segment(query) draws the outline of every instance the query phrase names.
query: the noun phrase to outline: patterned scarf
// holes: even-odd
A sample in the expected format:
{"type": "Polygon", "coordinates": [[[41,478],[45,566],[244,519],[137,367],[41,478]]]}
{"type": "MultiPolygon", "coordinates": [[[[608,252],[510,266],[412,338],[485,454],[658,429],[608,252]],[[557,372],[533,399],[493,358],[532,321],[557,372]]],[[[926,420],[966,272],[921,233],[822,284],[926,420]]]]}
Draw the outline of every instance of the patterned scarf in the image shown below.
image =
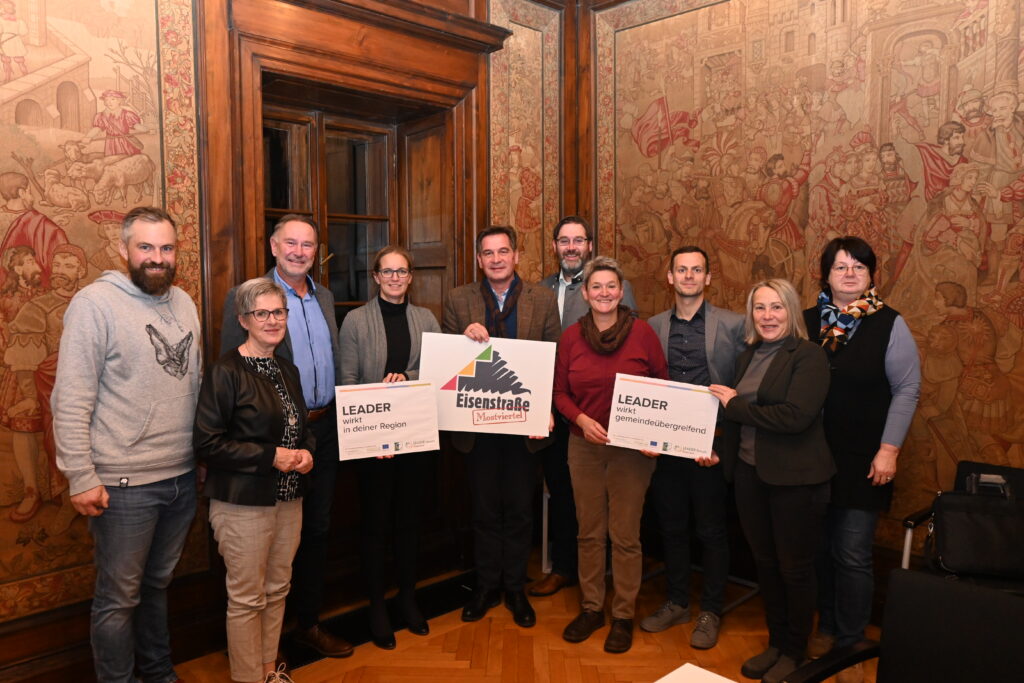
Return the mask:
{"type": "Polygon", "coordinates": [[[880,298],[873,286],[859,298],[841,309],[833,303],[830,296],[823,290],[819,295],[817,301],[821,319],[820,337],[822,346],[831,351],[835,351],[840,345],[845,345],[848,341],[848,333],[860,318],[869,316],[885,307],[885,303],[880,298]]]}
{"type": "Polygon", "coordinates": [[[480,286],[487,312],[487,328],[489,336],[507,338],[506,320],[516,308],[517,302],[523,288],[521,280],[516,275],[506,295],[503,307],[499,311],[496,297],[486,278],[480,279],[480,286]]]}

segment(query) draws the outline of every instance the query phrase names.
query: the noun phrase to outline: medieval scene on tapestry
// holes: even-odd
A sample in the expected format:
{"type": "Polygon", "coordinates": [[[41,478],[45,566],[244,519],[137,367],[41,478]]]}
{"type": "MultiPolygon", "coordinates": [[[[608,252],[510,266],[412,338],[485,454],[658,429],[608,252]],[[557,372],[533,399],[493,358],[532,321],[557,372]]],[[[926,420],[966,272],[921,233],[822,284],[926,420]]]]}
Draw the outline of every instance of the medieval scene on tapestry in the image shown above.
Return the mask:
{"type": "Polygon", "coordinates": [[[551,273],[550,229],[558,220],[561,174],[560,154],[561,12],[524,0],[493,0],[490,4],[490,22],[513,31],[502,50],[493,54],[490,61],[491,224],[514,226],[519,237],[521,254],[519,273],[526,279],[535,281],[551,273]]]}
{"type": "MultiPolygon", "coordinates": [[[[186,150],[174,172],[192,200],[174,200],[193,237],[195,161],[191,3],[166,3],[166,7],[123,0],[66,3],[43,0],[0,0],[0,211],[0,622],[84,598],[91,594],[91,547],[85,518],[78,516],[69,502],[67,482],[56,468],[50,403],[64,312],[73,294],[107,270],[127,270],[118,248],[123,213],[136,205],[167,205],[172,194],[164,191],[168,180],[164,162],[176,148],[186,150]],[[168,100],[177,104],[179,129],[165,137],[168,100]],[[164,49],[177,54],[177,60],[161,58],[161,41],[164,49]],[[158,75],[164,65],[164,91],[158,75]],[[184,75],[188,83],[169,82],[184,75]]],[[[198,290],[196,267],[182,269],[179,257],[179,280],[194,297],[198,290]]],[[[185,253],[198,251],[197,241],[184,249],[185,253]]]]}
{"type": "Polygon", "coordinates": [[[712,302],[741,311],[751,282],[780,275],[794,281],[809,307],[820,290],[818,260],[824,245],[835,236],[854,235],[869,241],[879,258],[875,282],[883,299],[905,316],[922,352],[924,378],[919,409],[900,462],[913,476],[901,478],[887,538],[897,543],[896,516],[928,503],[937,489],[950,486],[958,458],[966,457],[1021,467],[1024,461],[1024,354],[1021,337],[1024,326],[1024,110],[1021,94],[1024,60],[1021,2],[1009,0],[733,0],[682,14],[687,2],[637,1],[597,14],[598,219],[602,250],[620,257],[645,317],[670,306],[669,289],[649,274],[664,271],[666,254],[683,243],[700,244],[712,257],[712,302]]]}

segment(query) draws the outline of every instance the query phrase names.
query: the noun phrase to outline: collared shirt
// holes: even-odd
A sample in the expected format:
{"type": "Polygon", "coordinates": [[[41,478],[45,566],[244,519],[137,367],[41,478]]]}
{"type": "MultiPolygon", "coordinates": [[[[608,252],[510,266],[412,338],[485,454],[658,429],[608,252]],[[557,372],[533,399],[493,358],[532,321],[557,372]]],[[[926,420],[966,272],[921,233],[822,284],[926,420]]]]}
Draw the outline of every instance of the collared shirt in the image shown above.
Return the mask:
{"type": "Polygon", "coordinates": [[[582,277],[582,273],[578,273],[567,282],[560,269],[557,278],[557,282],[558,286],[557,295],[558,306],[560,319],[562,319],[564,312],[564,308],[565,298],[569,287],[573,284],[579,283],[582,277]]]}
{"type": "Polygon", "coordinates": [[[689,321],[680,318],[673,312],[670,318],[670,326],[668,344],[668,362],[670,380],[706,386],[711,384],[705,341],[706,303],[704,301],[689,321]]]}
{"type": "MultiPolygon", "coordinates": [[[[509,293],[519,280],[519,274],[515,273],[507,289],[500,295],[496,293],[488,280],[488,288],[494,297],[498,311],[504,312],[504,305],[509,293]]],[[[505,319],[504,323],[507,338],[516,338],[517,334],[517,310],[512,310],[505,319]]],[[[486,326],[490,327],[492,321],[487,310],[486,326]]]]}
{"type": "Polygon", "coordinates": [[[307,274],[307,294],[301,298],[294,288],[284,281],[275,267],[274,280],[284,288],[289,315],[287,323],[294,363],[299,372],[304,399],[309,410],[325,407],[334,399],[334,379],[335,375],[332,343],[328,323],[314,293],[316,285],[307,274]]]}

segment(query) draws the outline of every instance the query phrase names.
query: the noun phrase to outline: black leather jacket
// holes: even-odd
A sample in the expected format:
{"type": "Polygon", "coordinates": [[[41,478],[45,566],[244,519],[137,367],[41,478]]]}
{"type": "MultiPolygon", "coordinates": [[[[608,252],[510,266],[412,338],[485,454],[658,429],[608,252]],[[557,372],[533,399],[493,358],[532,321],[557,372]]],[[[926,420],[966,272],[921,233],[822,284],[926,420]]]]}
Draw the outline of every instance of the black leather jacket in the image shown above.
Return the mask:
{"type": "MultiPolygon", "coordinates": [[[[276,504],[277,470],[273,466],[276,449],[280,445],[285,425],[285,416],[274,385],[249,367],[237,350],[233,349],[216,361],[206,372],[200,390],[194,425],[194,445],[196,457],[208,467],[203,493],[211,498],[241,505],[271,506],[276,504]]],[[[300,420],[300,437],[297,448],[315,451],[315,438],[305,423],[307,413],[297,369],[292,363],[276,355],[289,394],[295,403],[300,420]]],[[[302,475],[300,479],[300,494],[306,490],[308,476],[302,475]]]]}

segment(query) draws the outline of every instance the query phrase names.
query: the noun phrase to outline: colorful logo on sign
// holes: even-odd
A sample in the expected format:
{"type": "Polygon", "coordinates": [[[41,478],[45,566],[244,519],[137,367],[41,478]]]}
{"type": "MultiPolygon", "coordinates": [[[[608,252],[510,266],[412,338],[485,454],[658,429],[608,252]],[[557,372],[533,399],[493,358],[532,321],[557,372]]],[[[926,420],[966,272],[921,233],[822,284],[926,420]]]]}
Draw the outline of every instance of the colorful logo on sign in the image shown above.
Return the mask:
{"type": "Polygon", "coordinates": [[[440,390],[459,391],[472,391],[488,393],[509,393],[516,395],[532,392],[524,387],[518,377],[492,346],[489,346],[450,380],[442,386],[440,390]]]}

